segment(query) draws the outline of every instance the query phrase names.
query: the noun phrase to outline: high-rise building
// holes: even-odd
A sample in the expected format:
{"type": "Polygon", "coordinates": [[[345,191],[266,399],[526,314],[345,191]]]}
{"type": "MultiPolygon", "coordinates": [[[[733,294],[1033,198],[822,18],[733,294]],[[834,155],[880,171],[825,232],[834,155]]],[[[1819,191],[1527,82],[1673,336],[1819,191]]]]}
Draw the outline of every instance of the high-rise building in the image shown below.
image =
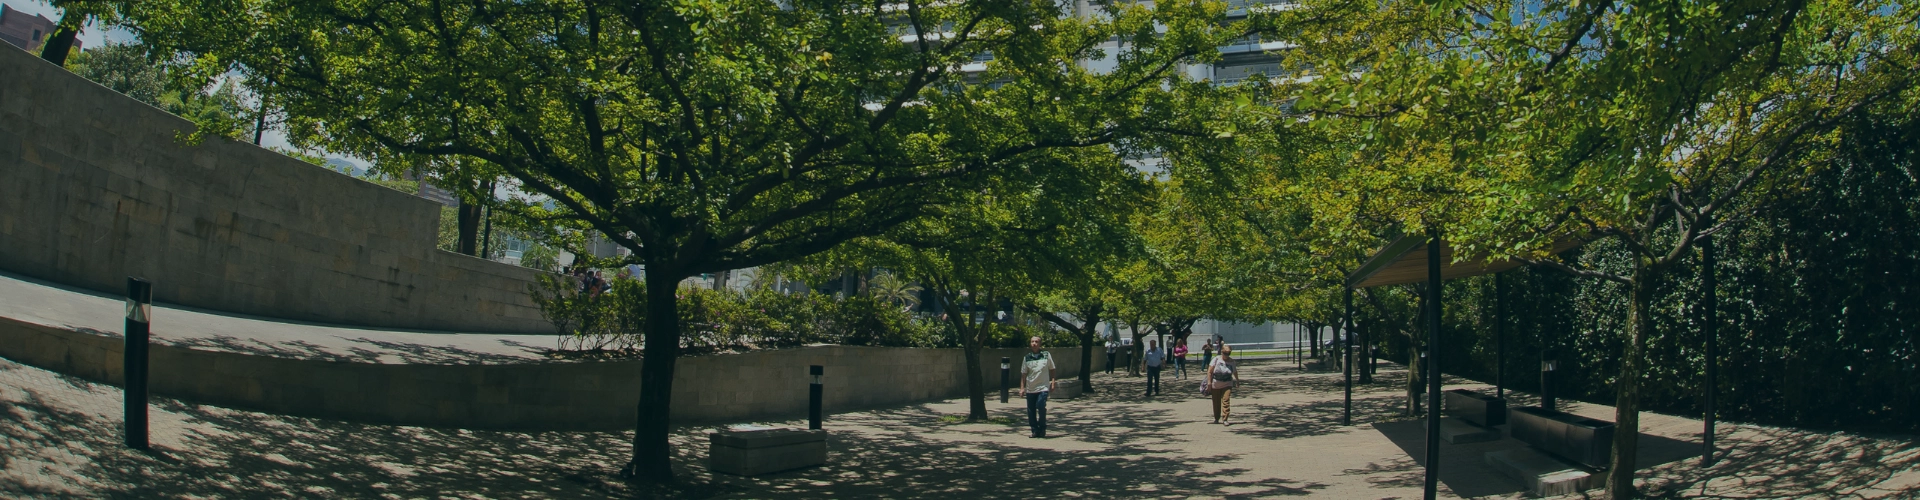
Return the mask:
{"type": "MultiPolygon", "coordinates": [[[[4,5],[0,5],[0,40],[30,52],[39,52],[42,46],[53,34],[57,26],[56,22],[40,15],[31,15],[4,5]]],[[[83,46],[79,40],[74,40],[73,49],[78,50],[83,46]]]]}

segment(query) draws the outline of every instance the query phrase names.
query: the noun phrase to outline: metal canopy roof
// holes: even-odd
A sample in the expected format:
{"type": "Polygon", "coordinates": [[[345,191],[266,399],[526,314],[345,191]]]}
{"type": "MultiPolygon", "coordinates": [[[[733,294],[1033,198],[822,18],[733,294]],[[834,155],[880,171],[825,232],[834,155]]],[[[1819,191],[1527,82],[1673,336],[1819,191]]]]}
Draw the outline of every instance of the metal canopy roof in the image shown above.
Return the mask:
{"type": "MultiPolygon", "coordinates": [[[[1351,288],[1366,288],[1389,285],[1425,282],[1428,276],[1426,234],[1401,235],[1379,250],[1346,280],[1346,285],[1351,288]]],[[[1442,279],[1453,279],[1494,273],[1522,266],[1522,262],[1510,259],[1498,262],[1489,262],[1483,258],[1471,258],[1458,262],[1454,261],[1453,248],[1443,243],[1441,254],[1442,267],[1441,271],[1442,279]]],[[[1581,241],[1569,238],[1556,240],[1551,251],[1556,254],[1581,246],[1581,241]]]]}

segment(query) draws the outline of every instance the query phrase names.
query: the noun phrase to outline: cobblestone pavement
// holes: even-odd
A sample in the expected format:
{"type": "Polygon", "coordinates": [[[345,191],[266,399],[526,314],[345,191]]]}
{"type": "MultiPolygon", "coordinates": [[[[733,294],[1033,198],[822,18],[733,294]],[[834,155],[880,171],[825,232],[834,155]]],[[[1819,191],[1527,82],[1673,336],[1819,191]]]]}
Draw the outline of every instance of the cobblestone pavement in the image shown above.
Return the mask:
{"type": "MultiPolygon", "coordinates": [[[[1236,426],[1212,425],[1195,380],[1168,379],[1165,395],[1143,398],[1140,378],[1096,376],[1090,395],[1053,403],[1051,439],[1027,439],[1018,400],[1005,405],[990,397],[991,423],[962,423],[965,399],[830,415],[830,465],[752,478],[709,474],[704,465],[704,435],[714,427],[680,427],[674,435],[681,484],[671,488],[627,486],[612,475],[629,450],[630,432],[503,432],[374,425],[255,413],[153,398],[153,453],[129,451],[120,444],[121,390],[0,359],[0,498],[85,497],[271,498],[276,497],[427,498],[775,497],[1018,498],[1274,497],[1307,495],[1328,498],[1418,498],[1422,469],[1402,450],[1419,445],[1408,441],[1395,394],[1400,371],[1384,370],[1382,382],[1356,391],[1355,426],[1338,426],[1341,394],[1337,374],[1296,372],[1290,362],[1248,362],[1249,383],[1235,397],[1236,426]]],[[[1913,498],[1920,495],[1920,445],[1910,436],[1868,436],[1725,424],[1720,438],[1729,456],[1711,469],[1687,457],[1643,470],[1643,486],[1654,495],[1791,498],[1913,498]]],[[[1475,472],[1462,448],[1443,456],[1443,496],[1519,497],[1516,482],[1475,472]]],[[[1647,431],[1673,447],[1697,446],[1698,421],[1647,413],[1647,431]]],[[[1574,412],[1610,419],[1611,408],[1574,403],[1574,412]]],[[[802,421],[756,423],[802,427],[802,421]]]]}

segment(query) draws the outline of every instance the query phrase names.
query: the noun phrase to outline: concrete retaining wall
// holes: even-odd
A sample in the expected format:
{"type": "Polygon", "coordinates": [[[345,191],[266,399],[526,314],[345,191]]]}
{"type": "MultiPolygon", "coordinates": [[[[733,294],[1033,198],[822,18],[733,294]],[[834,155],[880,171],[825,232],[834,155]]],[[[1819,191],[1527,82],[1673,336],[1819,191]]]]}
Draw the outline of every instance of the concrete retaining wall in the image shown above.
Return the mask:
{"type": "MultiPolygon", "coordinates": [[[[490,365],[379,364],[298,360],[155,345],[150,350],[150,389],[155,394],[247,410],[375,423],[470,428],[533,430],[615,430],[632,428],[636,420],[641,362],[566,362],[490,365]]],[[[676,423],[729,422],[764,419],[804,418],[807,410],[808,365],[824,365],[824,406],[828,413],[962,397],[967,387],[963,353],[958,349],[929,349],[827,346],[684,358],[677,363],[671,416],[676,423]]],[[[72,330],[0,318],[0,357],[111,384],[122,383],[123,340],[115,333],[72,330]]],[[[1019,358],[1022,349],[988,349],[981,358],[991,397],[997,397],[1000,356],[1019,358]]],[[[1051,348],[1063,379],[1079,375],[1078,348],[1051,348]]]]}
{"type": "Polygon", "coordinates": [[[9,82],[0,88],[0,270],[109,293],[123,293],[127,275],[152,279],[157,301],[270,317],[363,326],[508,333],[552,332],[525,294],[535,271],[435,249],[438,209],[435,203],[353,178],[251,145],[217,138],[186,147],[176,137],[191,130],[191,123],[83,79],[20,50],[0,50],[0,71],[9,82]]]}

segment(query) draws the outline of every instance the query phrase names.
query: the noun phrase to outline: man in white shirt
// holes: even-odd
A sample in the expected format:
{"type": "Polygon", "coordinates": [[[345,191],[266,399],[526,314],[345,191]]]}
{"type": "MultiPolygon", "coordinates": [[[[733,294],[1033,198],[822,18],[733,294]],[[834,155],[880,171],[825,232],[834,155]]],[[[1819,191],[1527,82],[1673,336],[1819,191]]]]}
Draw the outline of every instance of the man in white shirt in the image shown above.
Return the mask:
{"type": "Polygon", "coordinates": [[[1113,335],[1110,333],[1105,344],[1106,351],[1106,365],[1105,374],[1112,374],[1114,370],[1115,360],[1119,345],[1115,340],[1113,335]]]}
{"type": "Polygon", "coordinates": [[[1159,392],[1160,372],[1165,360],[1165,356],[1158,346],[1157,341],[1149,340],[1149,346],[1143,358],[1147,371],[1147,385],[1146,396],[1152,396],[1159,392]]]}
{"type": "Polygon", "coordinates": [[[1040,336],[1030,337],[1030,353],[1024,357],[1021,370],[1022,381],[1021,394],[1027,400],[1027,413],[1032,438],[1044,438],[1046,429],[1046,402],[1054,384],[1057,367],[1048,352],[1042,350],[1040,336]]]}

